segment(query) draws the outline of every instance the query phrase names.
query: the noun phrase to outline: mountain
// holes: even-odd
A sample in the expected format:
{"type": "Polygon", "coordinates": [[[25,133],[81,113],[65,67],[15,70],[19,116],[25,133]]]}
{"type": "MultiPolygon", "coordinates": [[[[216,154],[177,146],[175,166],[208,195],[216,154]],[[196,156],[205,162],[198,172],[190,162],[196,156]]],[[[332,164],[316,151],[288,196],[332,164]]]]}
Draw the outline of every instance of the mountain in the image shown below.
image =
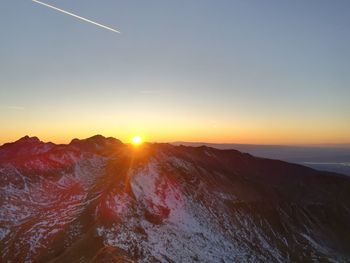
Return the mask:
{"type": "Polygon", "coordinates": [[[284,145],[265,145],[243,144],[228,144],[196,142],[173,142],[172,144],[198,147],[203,145],[219,149],[234,149],[251,154],[255,156],[266,158],[283,160],[289,162],[301,164],[318,170],[324,170],[344,174],[350,176],[350,144],[337,144],[315,145],[298,146],[284,145]]]}
{"type": "Polygon", "coordinates": [[[220,150],[204,146],[200,147],[176,146],[168,144],[144,144],[138,147],[122,143],[118,140],[98,135],[84,140],[73,139],[70,144],[64,145],[43,142],[36,138],[25,137],[13,143],[6,144],[0,147],[0,234],[1,262],[318,262],[350,262],[350,178],[340,174],[319,171],[306,167],[281,161],[259,158],[234,150],[220,150]]]}

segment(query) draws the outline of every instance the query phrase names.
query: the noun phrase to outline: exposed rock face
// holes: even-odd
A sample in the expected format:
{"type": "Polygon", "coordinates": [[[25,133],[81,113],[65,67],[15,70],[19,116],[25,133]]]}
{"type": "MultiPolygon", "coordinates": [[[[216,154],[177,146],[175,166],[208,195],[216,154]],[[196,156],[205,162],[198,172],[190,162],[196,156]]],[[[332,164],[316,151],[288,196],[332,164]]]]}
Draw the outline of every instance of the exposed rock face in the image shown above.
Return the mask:
{"type": "Polygon", "coordinates": [[[287,262],[321,261],[326,262],[350,262],[350,179],[341,175],[316,171],[302,166],[271,160],[258,158],[232,150],[218,150],[206,147],[196,147],[173,146],[166,144],[146,144],[137,148],[122,144],[119,140],[97,136],[84,140],[74,139],[68,146],[42,142],[37,138],[25,137],[14,143],[0,146],[0,234],[1,262],[287,262]]]}

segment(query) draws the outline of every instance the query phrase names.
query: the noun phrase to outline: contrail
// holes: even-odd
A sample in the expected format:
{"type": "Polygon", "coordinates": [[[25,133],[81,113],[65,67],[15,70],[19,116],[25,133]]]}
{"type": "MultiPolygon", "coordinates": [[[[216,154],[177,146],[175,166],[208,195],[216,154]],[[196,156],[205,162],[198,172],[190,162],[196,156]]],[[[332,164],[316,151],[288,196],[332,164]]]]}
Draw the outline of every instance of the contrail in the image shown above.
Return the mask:
{"type": "Polygon", "coordinates": [[[42,5],[53,9],[57,11],[61,12],[65,14],[67,14],[81,20],[91,23],[95,25],[103,28],[114,32],[117,33],[121,33],[120,31],[109,27],[98,23],[88,19],[82,17],[66,11],[53,6],[36,0],[31,0],[34,2],[42,5]]]}

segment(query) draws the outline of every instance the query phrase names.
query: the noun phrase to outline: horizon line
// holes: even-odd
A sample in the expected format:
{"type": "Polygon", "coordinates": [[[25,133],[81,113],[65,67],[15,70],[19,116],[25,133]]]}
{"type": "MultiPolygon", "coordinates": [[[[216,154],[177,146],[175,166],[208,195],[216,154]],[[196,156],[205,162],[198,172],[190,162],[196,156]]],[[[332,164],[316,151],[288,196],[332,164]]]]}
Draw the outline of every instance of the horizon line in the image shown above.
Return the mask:
{"type": "MultiPolygon", "coordinates": [[[[328,148],[336,147],[345,148],[350,147],[350,142],[340,143],[297,143],[293,144],[287,143],[286,144],[280,143],[276,144],[272,143],[268,144],[264,143],[248,143],[226,142],[216,142],[194,141],[184,141],[180,140],[170,141],[159,141],[153,140],[155,141],[145,141],[145,143],[166,143],[175,145],[178,144],[195,144],[195,146],[216,145],[225,145],[230,146],[228,145],[247,146],[257,146],[290,147],[316,147],[323,148],[321,147],[328,148]]],[[[101,134],[97,134],[83,138],[74,137],[67,143],[57,143],[51,140],[45,141],[41,140],[38,136],[31,136],[27,135],[20,137],[16,140],[2,143],[0,147],[6,144],[10,143],[14,143],[26,137],[31,138],[36,138],[42,142],[47,143],[52,143],[56,145],[67,145],[76,139],[79,140],[84,140],[92,138],[97,136],[101,136],[106,139],[111,138],[116,139],[120,141],[124,144],[128,144],[130,142],[125,142],[115,137],[111,136],[105,136],[101,134]]],[[[194,146],[192,145],[186,145],[189,146],[194,146]]]]}

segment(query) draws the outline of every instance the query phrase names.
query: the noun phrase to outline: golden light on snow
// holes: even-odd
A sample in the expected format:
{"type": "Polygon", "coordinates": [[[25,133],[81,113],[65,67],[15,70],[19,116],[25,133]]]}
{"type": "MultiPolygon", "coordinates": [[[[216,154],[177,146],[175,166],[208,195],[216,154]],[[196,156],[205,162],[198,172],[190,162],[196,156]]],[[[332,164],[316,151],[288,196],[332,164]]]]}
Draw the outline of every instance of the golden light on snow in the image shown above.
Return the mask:
{"type": "Polygon", "coordinates": [[[132,138],[132,142],[134,145],[138,145],[142,144],[143,141],[141,137],[137,135],[132,138]]]}

